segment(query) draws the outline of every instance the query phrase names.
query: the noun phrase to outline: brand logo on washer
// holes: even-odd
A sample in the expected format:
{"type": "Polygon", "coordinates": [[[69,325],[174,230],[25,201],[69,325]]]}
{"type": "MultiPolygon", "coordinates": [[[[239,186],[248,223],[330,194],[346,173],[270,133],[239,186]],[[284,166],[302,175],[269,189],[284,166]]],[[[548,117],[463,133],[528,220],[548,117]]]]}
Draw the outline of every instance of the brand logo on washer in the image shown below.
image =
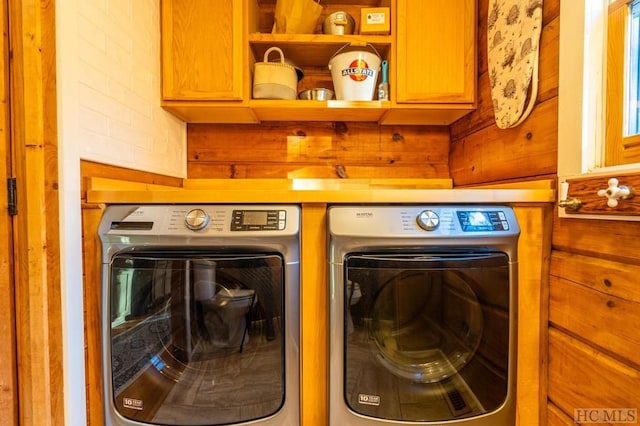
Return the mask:
{"type": "Polygon", "coordinates": [[[373,213],[371,212],[356,212],[356,217],[359,218],[369,218],[373,217],[373,213]]]}
{"type": "Polygon", "coordinates": [[[358,402],[361,404],[377,406],[381,405],[380,404],[380,396],[376,395],[372,395],[360,394],[358,396],[358,402]]]}
{"type": "Polygon", "coordinates": [[[138,410],[143,410],[143,401],[141,400],[130,398],[124,397],[123,400],[123,407],[138,410]]]}

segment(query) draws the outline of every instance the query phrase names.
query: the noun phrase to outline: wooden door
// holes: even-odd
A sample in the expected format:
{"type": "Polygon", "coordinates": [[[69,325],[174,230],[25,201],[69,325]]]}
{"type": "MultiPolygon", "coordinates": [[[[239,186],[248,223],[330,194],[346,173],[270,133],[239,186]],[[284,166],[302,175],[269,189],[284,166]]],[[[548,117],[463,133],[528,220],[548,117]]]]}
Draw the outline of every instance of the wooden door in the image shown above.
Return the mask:
{"type": "Polygon", "coordinates": [[[9,117],[7,107],[9,103],[8,80],[8,64],[7,14],[6,1],[1,1],[0,6],[0,26],[3,36],[0,45],[0,61],[2,68],[0,83],[0,147],[0,155],[3,159],[0,163],[0,204],[4,207],[0,213],[0,334],[2,341],[0,348],[0,424],[10,426],[18,425],[17,394],[16,335],[15,326],[15,309],[13,247],[13,236],[12,221],[7,204],[8,196],[7,181],[11,175],[12,153],[9,134],[9,117]]]}
{"type": "Polygon", "coordinates": [[[208,0],[162,0],[161,11],[162,63],[162,100],[178,100],[241,101],[243,97],[243,70],[244,34],[242,0],[215,2],[208,0]]]}
{"type": "MultiPolygon", "coordinates": [[[[55,2],[48,0],[2,0],[5,30],[3,34],[9,39],[11,55],[9,74],[4,66],[5,100],[1,106],[11,110],[2,114],[6,126],[8,114],[11,122],[2,137],[11,137],[11,168],[16,178],[16,196],[17,214],[12,217],[12,267],[14,280],[17,398],[13,398],[12,406],[19,405],[17,423],[21,426],[56,426],[65,424],[64,393],[62,303],[60,272],[60,230],[58,206],[58,162],[55,27],[55,2]]],[[[82,324],[69,324],[73,328],[82,324]]],[[[81,407],[82,402],[72,401],[81,407]]]]}
{"type": "Polygon", "coordinates": [[[431,0],[427,1],[409,0],[397,0],[397,36],[395,77],[396,103],[471,103],[475,102],[476,46],[476,0],[431,0]]]}

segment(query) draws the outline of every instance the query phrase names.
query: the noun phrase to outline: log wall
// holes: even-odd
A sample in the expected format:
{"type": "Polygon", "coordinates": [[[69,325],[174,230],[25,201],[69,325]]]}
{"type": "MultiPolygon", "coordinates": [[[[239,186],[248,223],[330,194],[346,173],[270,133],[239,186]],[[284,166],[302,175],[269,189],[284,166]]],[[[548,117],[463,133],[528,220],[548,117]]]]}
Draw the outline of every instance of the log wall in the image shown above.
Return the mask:
{"type": "Polygon", "coordinates": [[[298,123],[278,122],[259,125],[234,125],[190,124],[187,129],[188,159],[188,178],[449,178],[449,128],[442,126],[380,126],[376,124],[344,121],[332,123],[310,122],[298,123]]]}
{"type": "MultiPolygon", "coordinates": [[[[541,293],[548,296],[548,341],[546,361],[548,398],[546,410],[541,413],[540,424],[557,425],[574,424],[575,409],[594,407],[612,409],[640,407],[640,395],[637,388],[639,378],[640,356],[637,333],[640,306],[636,282],[640,265],[639,248],[640,223],[598,220],[560,219],[556,215],[553,225],[549,277],[542,282],[541,293]]],[[[557,174],[557,121],[559,38],[559,0],[544,0],[543,25],[540,46],[539,90],[535,107],[528,119],[515,129],[499,130],[494,123],[486,60],[486,37],[488,0],[479,0],[479,108],[451,126],[450,172],[455,186],[472,185],[506,181],[528,180],[537,177],[557,174]]]]}

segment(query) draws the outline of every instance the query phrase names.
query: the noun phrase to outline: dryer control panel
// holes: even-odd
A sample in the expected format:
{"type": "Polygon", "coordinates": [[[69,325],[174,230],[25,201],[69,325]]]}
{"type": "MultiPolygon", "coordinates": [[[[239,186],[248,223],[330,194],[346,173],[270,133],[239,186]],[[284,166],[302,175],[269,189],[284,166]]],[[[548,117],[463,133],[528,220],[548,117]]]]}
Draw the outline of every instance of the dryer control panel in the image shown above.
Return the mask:
{"type": "Polygon", "coordinates": [[[411,236],[418,237],[434,238],[438,237],[445,238],[460,236],[476,238],[492,235],[519,235],[519,229],[514,212],[510,207],[499,205],[439,205],[435,204],[419,206],[402,205],[394,206],[364,205],[360,206],[332,206],[329,211],[329,221],[332,234],[337,235],[371,237],[411,236]]]}
{"type": "Polygon", "coordinates": [[[472,210],[458,210],[457,215],[463,232],[501,231],[505,231],[509,230],[509,224],[505,212],[501,210],[488,210],[484,211],[472,210]]]}

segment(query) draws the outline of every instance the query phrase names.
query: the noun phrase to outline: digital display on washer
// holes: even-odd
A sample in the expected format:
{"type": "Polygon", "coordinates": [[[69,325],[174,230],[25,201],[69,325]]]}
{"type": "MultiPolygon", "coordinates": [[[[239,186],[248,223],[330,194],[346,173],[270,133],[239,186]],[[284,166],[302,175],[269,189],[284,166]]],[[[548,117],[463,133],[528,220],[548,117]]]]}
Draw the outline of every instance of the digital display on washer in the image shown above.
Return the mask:
{"type": "Polygon", "coordinates": [[[286,223],[286,212],[283,210],[234,210],[232,214],[231,231],[262,231],[281,230],[285,229],[286,223]]]}
{"type": "Polygon", "coordinates": [[[263,226],[268,224],[268,216],[266,211],[245,211],[242,217],[242,225],[259,225],[263,226]]]}
{"type": "Polygon", "coordinates": [[[503,211],[471,211],[458,211],[457,214],[463,232],[475,232],[498,231],[504,231],[509,230],[509,224],[503,211]]]}

